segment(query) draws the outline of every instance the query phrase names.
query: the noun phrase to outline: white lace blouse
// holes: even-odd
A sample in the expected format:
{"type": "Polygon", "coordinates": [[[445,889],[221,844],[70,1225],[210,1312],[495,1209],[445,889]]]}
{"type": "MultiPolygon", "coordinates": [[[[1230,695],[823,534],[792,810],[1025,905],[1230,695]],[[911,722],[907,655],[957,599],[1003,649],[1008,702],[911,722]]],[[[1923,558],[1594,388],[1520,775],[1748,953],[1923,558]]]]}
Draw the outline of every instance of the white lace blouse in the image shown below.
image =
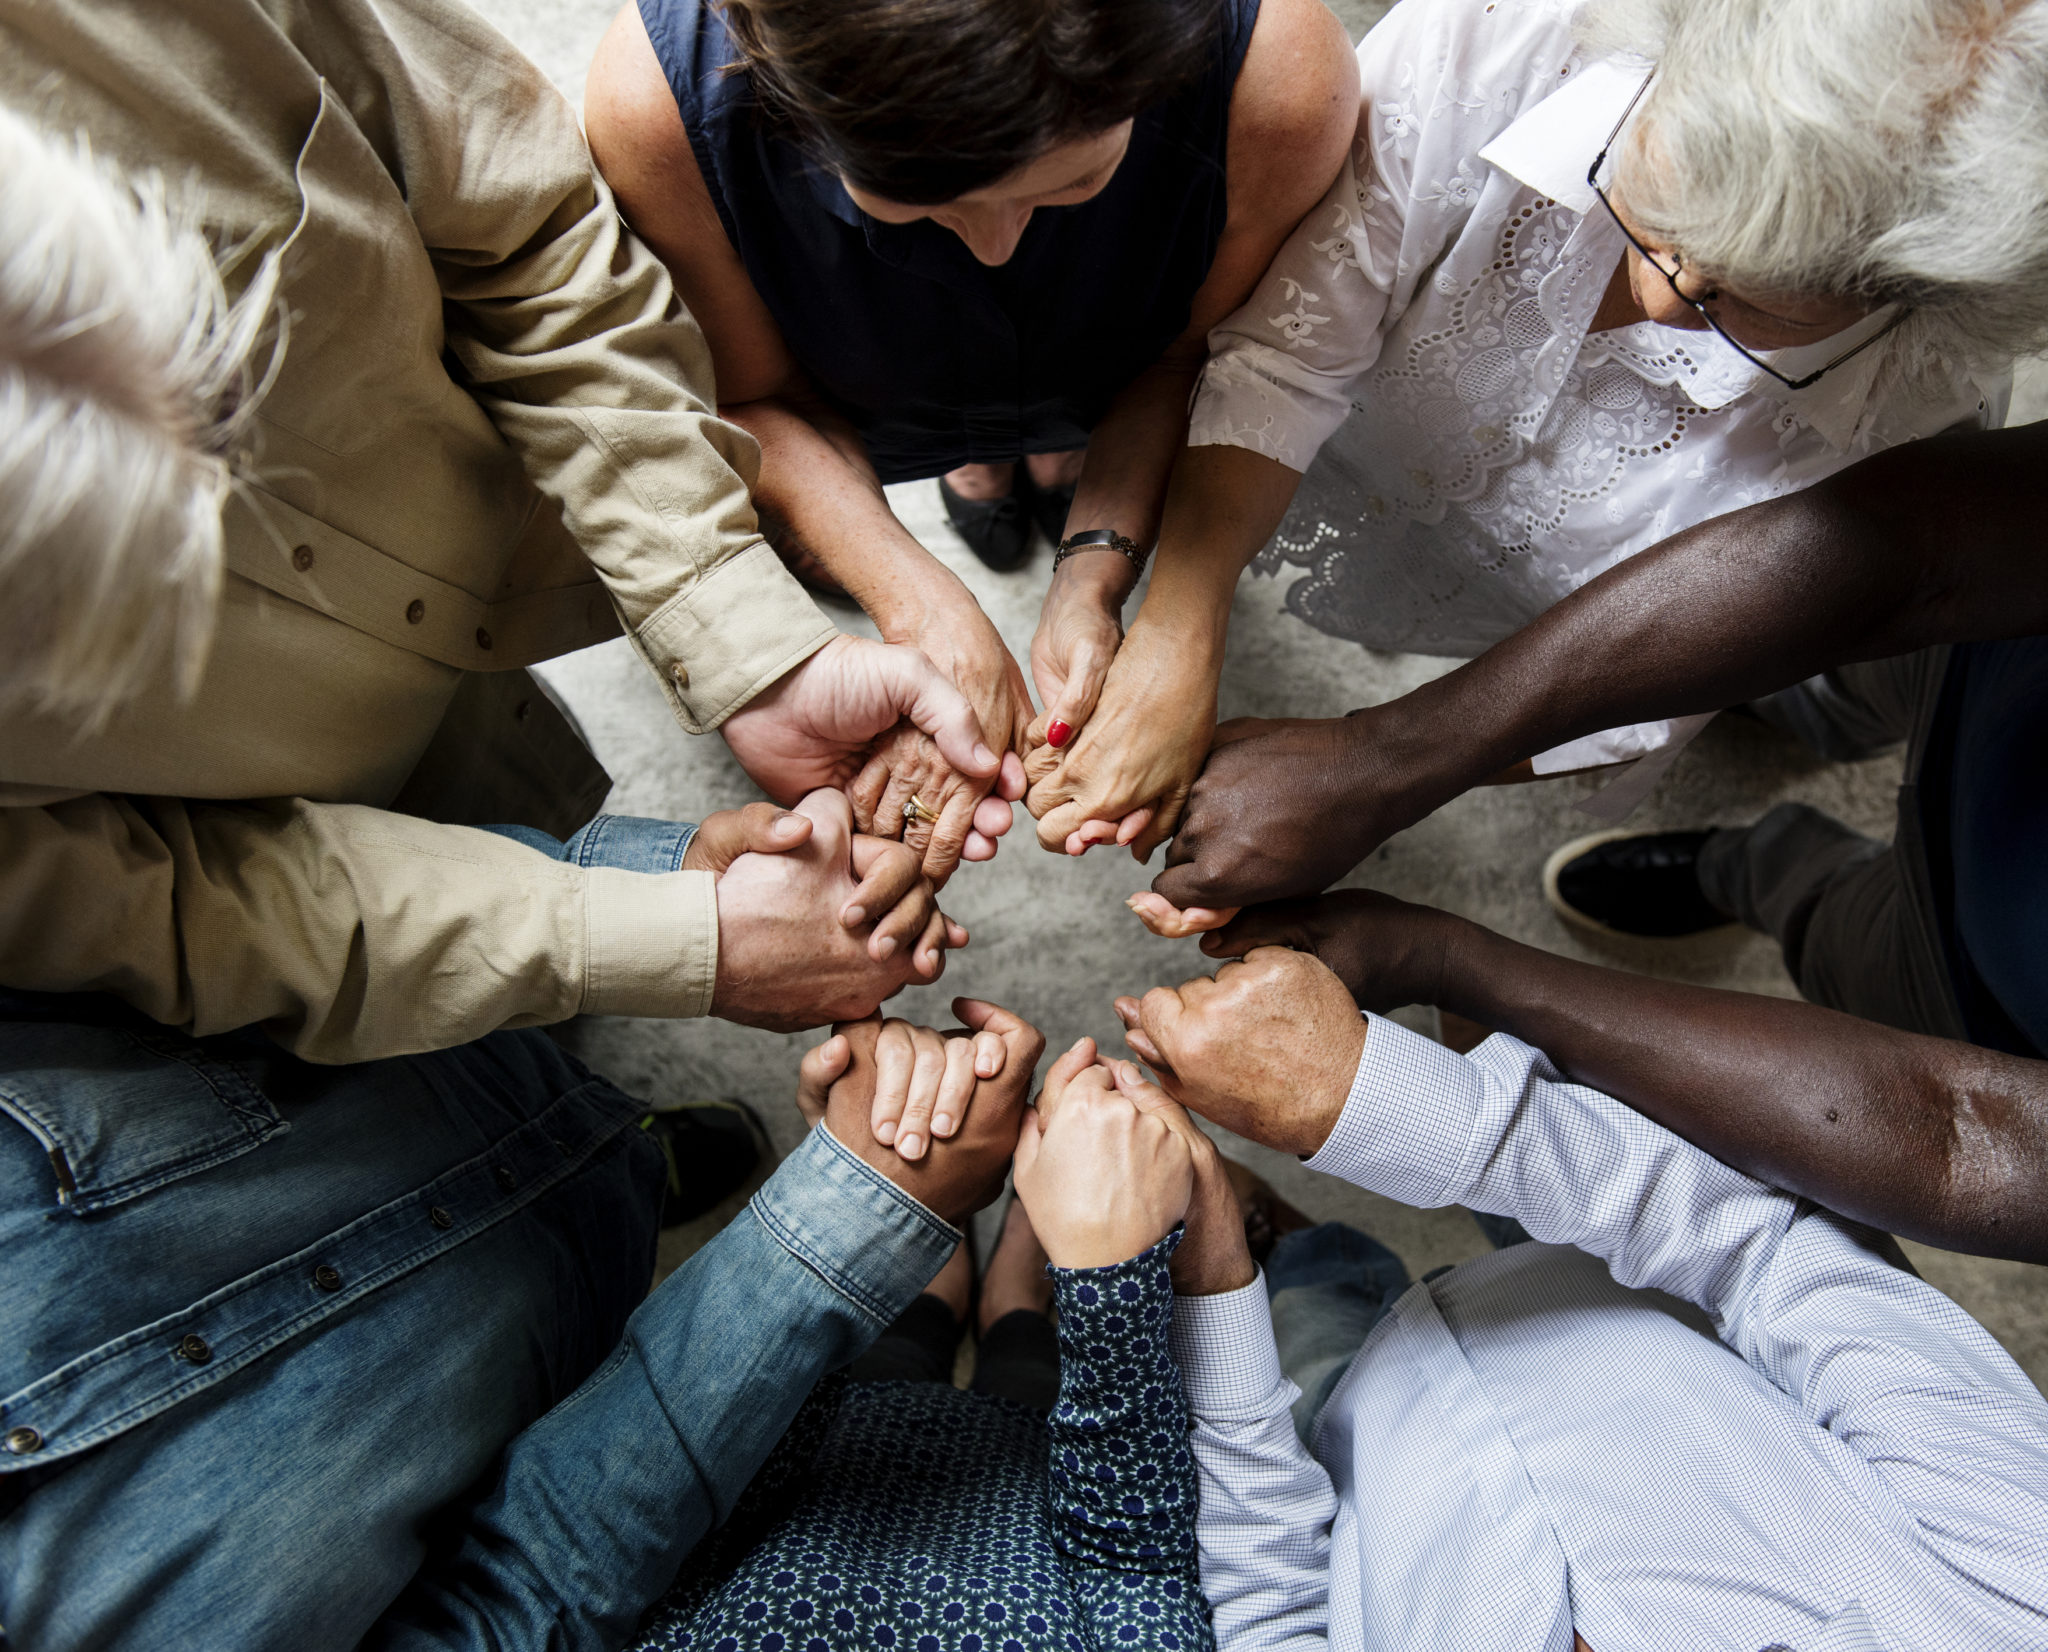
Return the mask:
{"type": "MultiPolygon", "coordinates": [[[[1902,388],[1881,342],[1802,392],[1789,392],[1709,334],[1642,324],[1589,336],[1587,330],[1627,244],[1586,183],[1587,170],[1650,67],[1630,60],[1583,60],[1561,0],[1402,0],[1357,48],[1364,88],[1355,148],[1337,182],[1281,250],[1250,301],[1216,330],[1194,407],[1189,444],[1246,446],[1306,473],[1291,513],[1258,565],[1270,573],[1286,561],[1311,570],[1289,590],[1289,608],[1320,629],[1377,648],[1459,656],[1479,653],[1618,561],[1700,520],[1807,486],[1869,452],[1921,435],[2001,421],[2010,379],[1982,387],[1959,369],[1935,390],[1902,388]]],[[[1539,773],[1636,756],[1690,737],[1705,718],[1596,735],[1538,759],[1539,773]]],[[[1891,319],[1883,310],[1832,339],[1769,358],[1791,377],[1813,369],[1891,319]]]]}

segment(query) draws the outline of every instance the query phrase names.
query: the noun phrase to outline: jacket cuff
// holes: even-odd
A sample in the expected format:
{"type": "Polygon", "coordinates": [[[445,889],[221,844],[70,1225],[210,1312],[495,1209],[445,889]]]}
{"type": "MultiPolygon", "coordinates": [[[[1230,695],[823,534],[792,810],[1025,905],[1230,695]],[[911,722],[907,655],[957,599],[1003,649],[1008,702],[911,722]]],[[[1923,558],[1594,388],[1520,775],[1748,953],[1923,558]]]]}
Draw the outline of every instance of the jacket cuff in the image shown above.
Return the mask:
{"type": "Polygon", "coordinates": [[[651,874],[596,866],[585,871],[585,971],[581,1014],[690,1018],[710,1015],[716,979],[719,937],[714,875],[706,870],[651,874]]]}
{"type": "Polygon", "coordinates": [[[1286,1412],[1298,1392],[1282,1371],[1274,1335],[1265,1279],[1262,1270],[1250,1284],[1230,1292],[1198,1296],[1175,1296],[1169,1346],[1181,1372],[1185,1392],[1193,1413],[1207,1420],[1249,1420],[1286,1412]]]}
{"type": "Polygon", "coordinates": [[[1468,1059],[1380,1015],[1368,1015],[1367,1038],[1345,1106],[1327,1141],[1306,1163],[1308,1167],[1417,1208],[1436,1208],[1455,1201],[1468,1181],[1468,1162],[1485,1095],[1479,1071],[1468,1059]]]}
{"type": "Polygon", "coordinates": [[[634,635],[635,645],[656,674],[678,720],[693,735],[711,729],[823,646],[838,632],[764,540],[724,562],[661,608],[634,635]]]}
{"type": "Polygon", "coordinates": [[[877,1331],[891,1323],[928,1285],[962,1239],[962,1233],[851,1153],[820,1123],[749,1202],[752,1213],[785,1250],[877,1322],[877,1331]]]}

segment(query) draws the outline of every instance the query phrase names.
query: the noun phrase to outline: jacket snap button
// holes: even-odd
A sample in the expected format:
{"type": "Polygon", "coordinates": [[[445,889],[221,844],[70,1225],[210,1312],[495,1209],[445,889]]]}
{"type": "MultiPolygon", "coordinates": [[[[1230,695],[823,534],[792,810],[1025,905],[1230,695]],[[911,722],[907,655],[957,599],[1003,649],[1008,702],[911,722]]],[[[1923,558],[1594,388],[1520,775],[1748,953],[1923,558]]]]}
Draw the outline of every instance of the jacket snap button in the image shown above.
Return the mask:
{"type": "Polygon", "coordinates": [[[688,669],[681,661],[671,664],[670,673],[678,689],[687,689],[690,680],[688,669]]]}
{"type": "Polygon", "coordinates": [[[424,620],[425,606],[422,600],[416,599],[409,603],[405,612],[406,619],[409,624],[418,625],[424,620]]]}
{"type": "Polygon", "coordinates": [[[342,1284],[341,1274],[329,1264],[320,1264],[313,1270],[313,1281],[319,1289],[328,1292],[338,1291],[342,1284]]]}
{"type": "Polygon", "coordinates": [[[295,547],[292,552],[292,565],[298,572],[304,573],[310,570],[314,562],[314,554],[310,546],[302,544],[295,547]]]}
{"type": "Polygon", "coordinates": [[[491,650],[493,646],[493,640],[487,629],[480,627],[475,631],[475,640],[479,649],[485,651],[491,650]]]}
{"type": "Polygon", "coordinates": [[[445,1230],[453,1226],[453,1217],[446,1209],[437,1205],[430,1208],[429,1215],[430,1222],[436,1229],[445,1230]]]}
{"type": "Polygon", "coordinates": [[[502,1191],[509,1193],[517,1188],[517,1177],[509,1167],[501,1165],[495,1168],[493,1174],[497,1185],[502,1191]]]}
{"type": "Polygon", "coordinates": [[[174,1351],[176,1356],[197,1365],[203,1365],[211,1360],[213,1352],[207,1339],[195,1333],[189,1333],[180,1339],[174,1351]]]}
{"type": "Polygon", "coordinates": [[[37,1429],[27,1426],[17,1426],[6,1433],[4,1442],[7,1453],[17,1456],[25,1456],[40,1450],[45,1441],[37,1429]]]}

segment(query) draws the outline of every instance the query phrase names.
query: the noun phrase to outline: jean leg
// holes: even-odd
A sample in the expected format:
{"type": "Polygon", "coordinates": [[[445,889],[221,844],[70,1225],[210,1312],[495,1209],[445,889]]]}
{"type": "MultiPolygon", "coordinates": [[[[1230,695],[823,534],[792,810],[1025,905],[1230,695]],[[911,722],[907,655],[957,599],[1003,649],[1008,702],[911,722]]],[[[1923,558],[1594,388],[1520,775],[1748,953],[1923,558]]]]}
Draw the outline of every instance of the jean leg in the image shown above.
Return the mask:
{"type": "Polygon", "coordinates": [[[585,867],[601,866],[644,873],[666,873],[678,870],[697,829],[696,823],[681,823],[640,817],[600,814],[564,842],[529,826],[493,825],[481,828],[527,845],[554,859],[585,867]]]}
{"type": "Polygon", "coordinates": [[[846,1370],[850,1379],[859,1382],[908,1381],[951,1383],[955,1355],[962,1328],[945,1302],[928,1293],[919,1295],[846,1370]]]}
{"type": "Polygon", "coordinates": [[[1060,1385],[1060,1357],[1057,1333],[1048,1315],[1020,1308],[995,1321],[979,1339],[972,1391],[1003,1397],[1048,1413],[1057,1401],[1060,1385]]]}
{"type": "Polygon", "coordinates": [[[1368,1236],[1343,1224],[1328,1223],[1285,1235],[1275,1245],[1265,1269],[1276,1343],[1283,1371],[1302,1392],[1292,1409],[1297,1434],[1307,1443],[1315,1419],[1372,1328],[1411,1282],[1398,1256],[1368,1236]]]}

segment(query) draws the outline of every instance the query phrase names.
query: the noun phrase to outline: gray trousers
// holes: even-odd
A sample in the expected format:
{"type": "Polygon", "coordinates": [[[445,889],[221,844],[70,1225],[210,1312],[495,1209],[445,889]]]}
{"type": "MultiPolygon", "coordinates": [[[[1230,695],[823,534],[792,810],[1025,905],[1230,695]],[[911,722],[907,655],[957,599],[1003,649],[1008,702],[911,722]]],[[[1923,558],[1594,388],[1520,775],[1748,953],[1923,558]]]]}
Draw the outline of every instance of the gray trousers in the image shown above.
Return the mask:
{"type": "Polygon", "coordinates": [[[1908,747],[1892,843],[1870,839],[1806,804],[1781,804],[1749,827],[1714,831],[1701,853],[1698,870],[1702,890],[1713,904],[1780,942],[1787,970],[1809,1001],[1902,1029],[1953,1039],[1967,1039],[1944,954],[1920,826],[1918,784],[1950,651],[1946,645],[1893,659],[1841,667],[1753,704],[1759,715],[1832,759],[1866,758],[1903,741],[1908,747]]]}

